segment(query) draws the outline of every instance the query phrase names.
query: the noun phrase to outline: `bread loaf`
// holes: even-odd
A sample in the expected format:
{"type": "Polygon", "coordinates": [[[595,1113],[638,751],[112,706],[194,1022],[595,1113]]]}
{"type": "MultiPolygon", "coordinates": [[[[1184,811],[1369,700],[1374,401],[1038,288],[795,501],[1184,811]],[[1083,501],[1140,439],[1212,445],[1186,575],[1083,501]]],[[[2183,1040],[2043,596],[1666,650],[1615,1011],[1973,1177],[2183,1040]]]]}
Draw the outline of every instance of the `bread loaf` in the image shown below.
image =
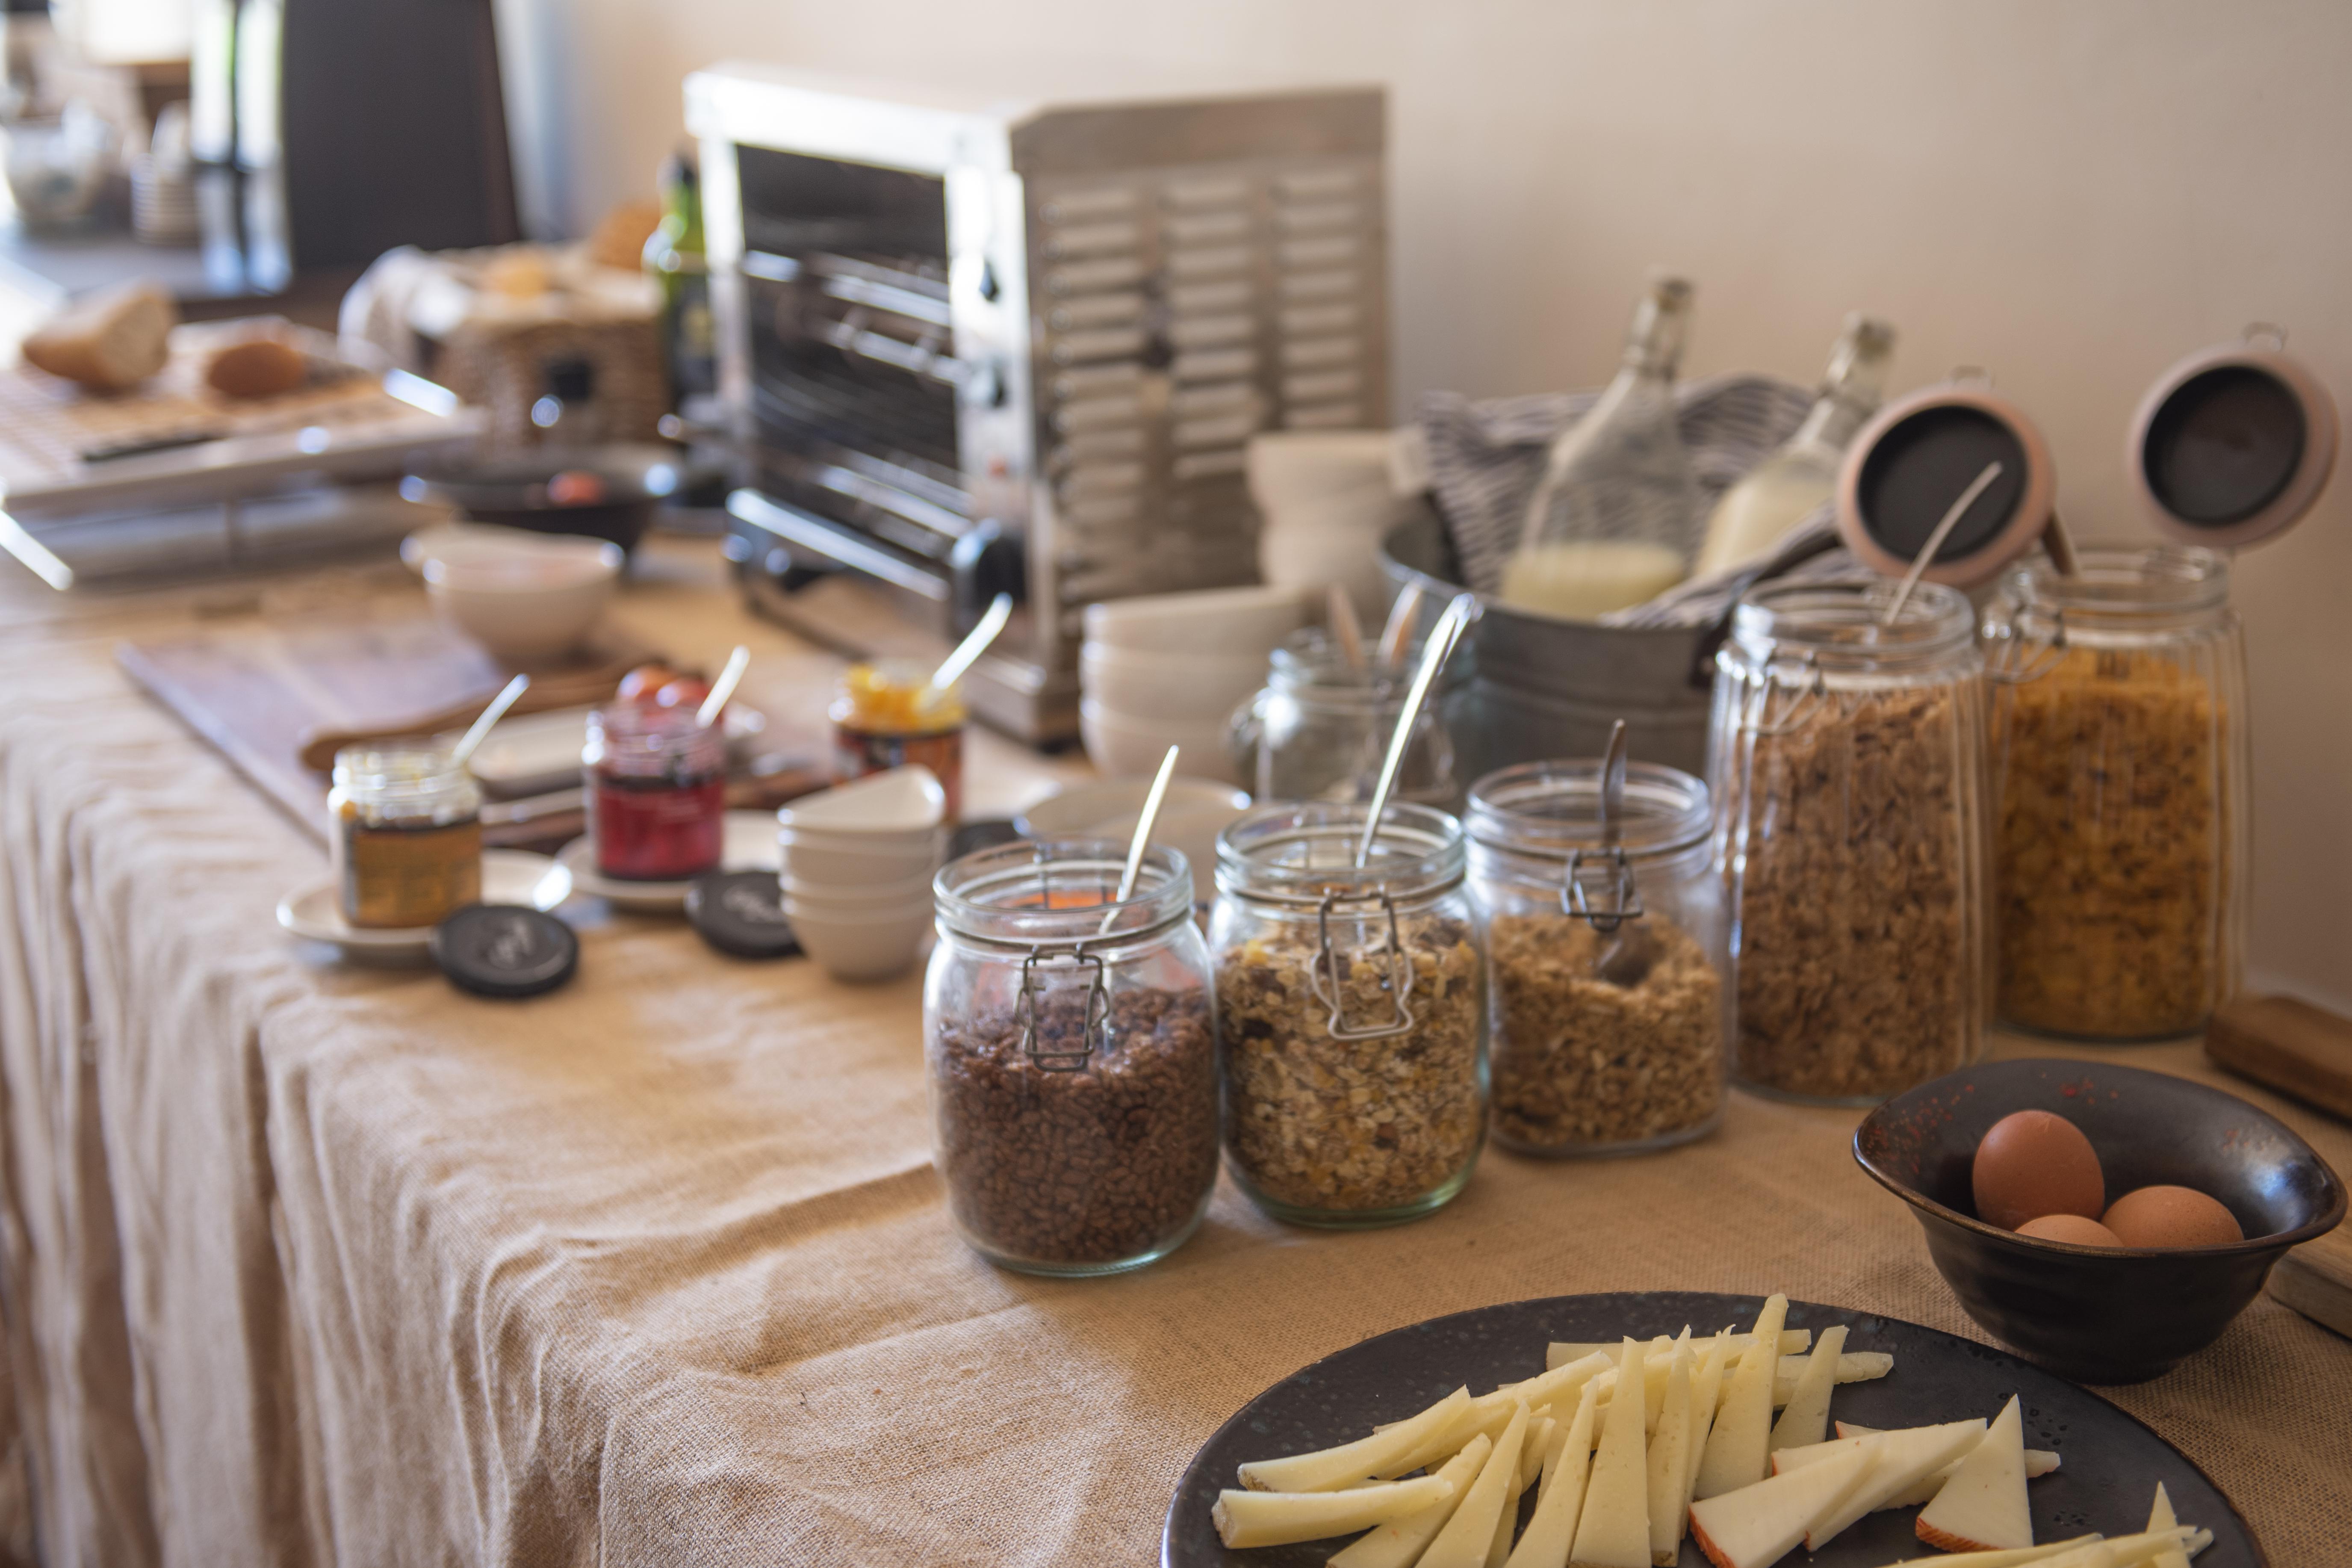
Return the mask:
{"type": "Polygon", "coordinates": [[[26,363],[94,390],[119,391],[131,387],[162,369],[168,359],[168,339],[179,313],[171,296],[150,283],[134,283],[92,293],[26,338],[21,350],[26,363]]]}
{"type": "Polygon", "coordinates": [[[234,399],[253,399],[280,395],[301,387],[309,380],[309,362],[295,347],[273,338],[258,337],[229,344],[212,354],[205,370],[205,384],[223,396],[234,399]]]}

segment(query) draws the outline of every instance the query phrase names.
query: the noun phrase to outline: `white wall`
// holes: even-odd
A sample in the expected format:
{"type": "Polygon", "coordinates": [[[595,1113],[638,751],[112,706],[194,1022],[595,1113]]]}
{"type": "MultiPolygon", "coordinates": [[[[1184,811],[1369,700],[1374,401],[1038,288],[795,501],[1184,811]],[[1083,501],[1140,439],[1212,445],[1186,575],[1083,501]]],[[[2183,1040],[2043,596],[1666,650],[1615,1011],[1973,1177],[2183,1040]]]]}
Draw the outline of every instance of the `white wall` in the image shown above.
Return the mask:
{"type": "MultiPolygon", "coordinates": [[[[1984,366],[2041,421],[2058,458],[2063,515],[2087,540],[2144,537],[2125,502],[2121,446],[2137,395],[2170,361],[2260,318],[2290,325],[2292,345],[2352,401],[2352,5],[2328,0],[1171,0],[1160,5],[1066,0],[509,0],[531,16],[556,101],[538,105],[569,151],[548,187],[553,221],[581,227],[611,198],[643,188],[678,132],[677,81],[695,66],[735,57],[914,79],[1098,89],[1175,71],[1390,84],[1399,406],[1427,387],[1490,395],[1591,382],[1605,373],[1644,268],[1663,261],[1700,282],[1689,373],[1751,367],[1809,379],[1846,310],[1867,307],[1899,323],[1898,384],[1933,380],[1960,363],[1984,366]]],[[[2236,595],[2247,623],[2255,694],[2255,981],[2352,1007],[2352,472],[2298,532],[2242,562],[2236,595]]]]}

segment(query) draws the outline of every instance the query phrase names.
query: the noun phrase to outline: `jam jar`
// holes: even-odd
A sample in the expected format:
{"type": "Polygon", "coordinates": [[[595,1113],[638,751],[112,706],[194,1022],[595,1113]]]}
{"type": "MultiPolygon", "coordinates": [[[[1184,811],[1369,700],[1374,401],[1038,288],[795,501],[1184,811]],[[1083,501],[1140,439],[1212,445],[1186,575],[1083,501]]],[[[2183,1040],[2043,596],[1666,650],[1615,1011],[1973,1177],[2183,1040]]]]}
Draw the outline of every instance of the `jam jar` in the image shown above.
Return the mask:
{"type": "Polygon", "coordinates": [[[1047,1275],[1104,1275],[1143,1266],[1179,1247],[1200,1224],[1217,1174],[1219,1111],[1213,1001],[1204,938],[1192,918],[1192,876],[1181,851],[1158,847],[1148,852],[1130,898],[1118,899],[1125,848],[1108,841],[1053,838],[981,850],[949,864],[933,882],[939,937],[925,986],[925,1042],[937,1163],[958,1233],[982,1256],[1005,1268],[1047,1275]]]}
{"type": "Polygon", "coordinates": [[[926,766],[941,783],[949,822],[960,819],[963,741],[968,717],[960,682],[938,690],[929,683],[933,667],[912,659],[887,659],[854,665],[843,674],[828,713],[834,725],[835,778],[841,783],[911,764],[926,766]]]}
{"type": "Polygon", "coordinates": [[[353,927],[377,929],[430,926],[480,898],[482,796],[470,773],[444,749],[352,746],[337,752],[328,801],[332,854],[342,916],[353,927]]]}
{"type": "Polygon", "coordinates": [[[680,881],[719,868],[723,847],[726,751],[721,725],[699,725],[692,710],[618,701],[591,712],[583,759],[589,827],[598,874],[619,880],[680,881]]]}

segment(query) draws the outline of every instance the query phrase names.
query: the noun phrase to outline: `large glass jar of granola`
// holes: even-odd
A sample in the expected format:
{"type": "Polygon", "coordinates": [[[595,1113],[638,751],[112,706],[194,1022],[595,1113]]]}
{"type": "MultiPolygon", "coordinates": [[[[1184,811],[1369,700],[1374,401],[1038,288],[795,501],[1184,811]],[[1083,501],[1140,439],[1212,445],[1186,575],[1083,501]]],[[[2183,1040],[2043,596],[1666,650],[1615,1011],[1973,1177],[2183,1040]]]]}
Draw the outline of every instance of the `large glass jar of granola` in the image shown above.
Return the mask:
{"type": "Polygon", "coordinates": [[[1181,852],[1150,849],[1132,897],[1118,900],[1125,847],[1102,841],[1057,839],[1006,845],[958,858],[936,877],[934,893],[940,934],[925,984],[925,1034],[936,1159],[955,1226],[971,1246],[998,1265],[1043,1275],[1100,1275],[1139,1267],[1174,1250],[1199,1225],[1216,1178],[1219,1118],[1213,1007],[1207,948],[1192,916],[1192,876],[1181,852]]]}
{"type": "Polygon", "coordinates": [[[1737,1014],[1733,1072],[1746,1087],[1806,1100],[1865,1105],[1977,1059],[1987,1045],[1990,986],[1984,777],[1984,679],[1969,600],[1947,586],[1788,584],[1756,590],[1735,610],[1729,639],[1719,654],[1711,723],[1710,783],[1717,800],[1716,854],[1731,901],[1737,1014]]]}
{"type": "Polygon", "coordinates": [[[1416,1218],[1446,1204],[1465,1185],[1484,1139],[1486,1098],[1486,994],[1482,959],[1465,885],[1465,848],[1460,824],[1444,811],[1408,803],[1391,804],[1362,867],[1355,863],[1368,813],[1364,805],[1311,801],[1258,807],[1233,822],[1219,837],[1218,902],[1211,926],[1224,1072],[1225,1154],[1237,1184],[1266,1212],[1287,1222],[1330,1226],[1370,1226],[1416,1218]]]}
{"type": "Polygon", "coordinates": [[[2063,578],[2045,564],[2016,573],[1986,619],[1991,669],[1995,892],[2000,1013],[2006,1023],[2044,1034],[2097,1040],[2147,1040],[2195,1034],[2241,984],[2246,848],[2246,733],[2242,630],[2229,602],[2227,563],[2210,551],[2178,548],[2082,552],[2077,574],[2063,578]]]}
{"type": "Polygon", "coordinates": [[[1493,1135],[1506,1149],[1540,1155],[1622,1154],[1687,1142],[1712,1131],[1722,1120],[1730,1015],[1725,898],[1712,866],[1710,795],[1701,781],[1664,765],[1625,763],[1612,792],[1605,761],[1530,763],[1486,775],[1469,795],[1470,885],[1486,936],[1491,985],[1493,1135]]]}

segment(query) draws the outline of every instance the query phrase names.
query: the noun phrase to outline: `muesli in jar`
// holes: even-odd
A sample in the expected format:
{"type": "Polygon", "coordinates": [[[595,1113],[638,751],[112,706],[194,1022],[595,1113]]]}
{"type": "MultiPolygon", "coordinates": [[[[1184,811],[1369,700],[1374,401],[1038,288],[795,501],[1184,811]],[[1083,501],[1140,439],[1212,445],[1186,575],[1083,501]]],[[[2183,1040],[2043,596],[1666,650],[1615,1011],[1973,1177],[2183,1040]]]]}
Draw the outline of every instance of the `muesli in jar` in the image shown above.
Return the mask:
{"type": "Polygon", "coordinates": [[[1366,815],[1362,805],[1318,803],[1263,807],[1238,819],[1220,837],[1219,903],[1213,931],[1226,1102],[1226,1155],[1238,1182],[1270,1214],[1304,1224],[1379,1225],[1424,1215],[1450,1200],[1466,1181],[1483,1140],[1486,1109],[1484,965],[1462,885],[1464,852],[1459,824],[1433,807],[1391,805],[1366,868],[1351,863],[1366,815]]]}

